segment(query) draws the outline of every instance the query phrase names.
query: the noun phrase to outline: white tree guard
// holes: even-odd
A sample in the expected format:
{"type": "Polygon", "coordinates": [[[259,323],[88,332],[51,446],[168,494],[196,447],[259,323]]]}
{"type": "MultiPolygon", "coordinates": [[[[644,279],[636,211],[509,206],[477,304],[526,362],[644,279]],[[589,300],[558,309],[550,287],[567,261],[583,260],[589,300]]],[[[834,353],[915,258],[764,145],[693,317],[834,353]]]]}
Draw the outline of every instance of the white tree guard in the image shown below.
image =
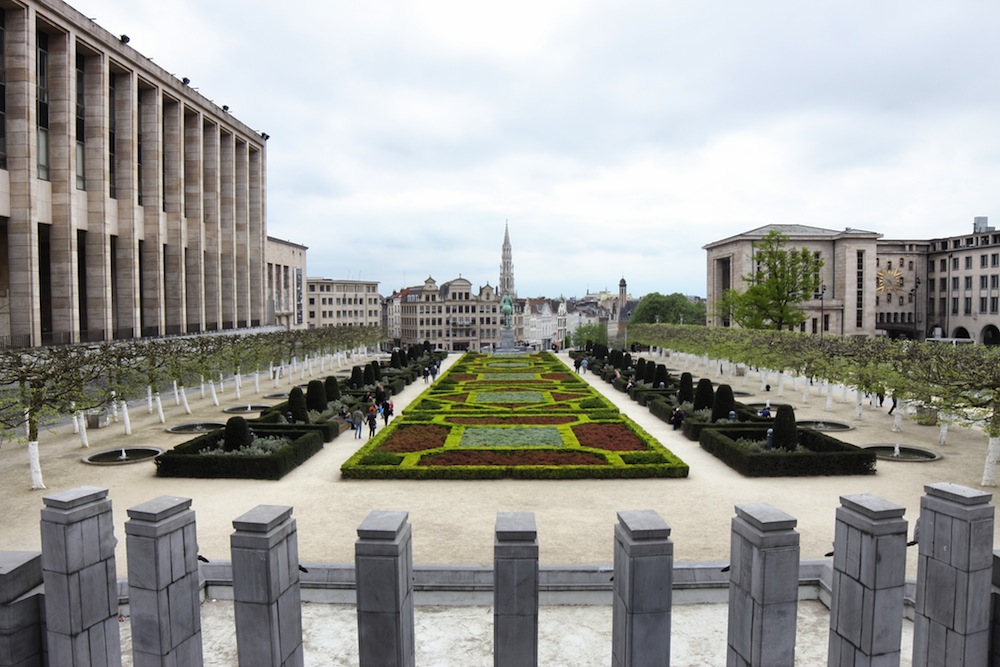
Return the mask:
{"type": "Polygon", "coordinates": [[[254,390],[256,394],[260,393],[259,370],[255,370],[254,375],[254,390]]]}
{"type": "Polygon", "coordinates": [[[988,441],[988,445],[986,461],[984,469],[983,478],[981,482],[981,486],[996,486],[996,468],[998,460],[1000,460],[1000,437],[990,437],[988,441]]]}
{"type": "Polygon", "coordinates": [[[81,447],[85,448],[89,448],[89,439],[87,431],[86,419],[82,413],[80,413],[79,421],[80,425],[80,429],[79,434],[81,443],[81,447]]]}
{"type": "Polygon", "coordinates": [[[179,390],[179,397],[183,406],[185,413],[189,415],[193,413],[188,402],[186,394],[186,390],[182,384],[179,390]]]}
{"type": "Polygon", "coordinates": [[[218,397],[216,391],[214,382],[210,380],[208,383],[209,388],[212,402],[213,405],[218,406],[220,405],[218,397]]]}
{"type": "Polygon", "coordinates": [[[948,421],[940,421],[939,426],[938,444],[942,446],[946,445],[947,436],[949,427],[948,421]]]}
{"type": "Polygon", "coordinates": [[[234,386],[235,397],[238,401],[241,397],[241,387],[240,376],[238,373],[235,377],[234,386]]]}
{"type": "Polygon", "coordinates": [[[154,396],[155,407],[160,424],[165,423],[165,418],[162,405],[161,397],[158,391],[154,396]]]}
{"type": "Polygon", "coordinates": [[[153,410],[153,401],[152,396],[153,392],[151,386],[147,385],[147,392],[146,396],[147,404],[147,414],[151,414],[153,410]]]}
{"type": "Polygon", "coordinates": [[[30,441],[28,444],[29,468],[31,477],[31,486],[32,490],[39,490],[47,488],[43,481],[40,465],[39,452],[39,445],[38,441],[30,441]]]}
{"type": "Polygon", "coordinates": [[[856,394],[855,418],[859,420],[863,419],[863,393],[859,390],[856,394]]]}
{"type": "Polygon", "coordinates": [[[902,402],[899,402],[893,416],[894,417],[892,426],[891,431],[896,433],[901,432],[902,420],[902,402]]]}
{"type": "Polygon", "coordinates": [[[180,397],[178,389],[178,383],[175,379],[172,383],[173,387],[173,392],[175,403],[175,405],[180,405],[180,397]]]}
{"type": "Polygon", "coordinates": [[[80,428],[79,425],[79,412],[73,412],[71,417],[72,421],[73,433],[75,434],[79,433],[80,428]]]}
{"type": "Polygon", "coordinates": [[[121,404],[121,410],[125,433],[127,435],[132,435],[132,431],[128,406],[126,401],[122,399],[121,404]]]}

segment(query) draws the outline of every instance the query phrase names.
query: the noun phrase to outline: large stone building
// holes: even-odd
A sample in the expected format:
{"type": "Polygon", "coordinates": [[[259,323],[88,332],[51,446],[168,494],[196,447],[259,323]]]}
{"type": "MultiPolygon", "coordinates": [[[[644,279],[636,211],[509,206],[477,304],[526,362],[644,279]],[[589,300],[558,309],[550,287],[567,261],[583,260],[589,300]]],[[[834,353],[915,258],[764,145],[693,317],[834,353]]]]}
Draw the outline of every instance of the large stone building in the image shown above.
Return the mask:
{"type": "Polygon", "coordinates": [[[61,1],[22,0],[3,3],[0,18],[0,334],[0,344],[32,345],[209,331],[266,324],[265,299],[266,179],[266,134],[250,128],[191,87],[188,79],[175,76],[132,48],[126,35],[113,35],[61,1]]]}
{"type": "Polygon", "coordinates": [[[352,326],[379,327],[383,325],[382,300],[378,290],[379,281],[343,280],[311,277],[307,279],[308,289],[307,318],[309,328],[352,326]]]}
{"type": "Polygon", "coordinates": [[[307,324],[305,316],[305,284],[307,247],[302,245],[268,236],[266,248],[266,283],[267,323],[283,327],[288,330],[306,328],[307,324]]]}
{"type": "MultiPolygon", "coordinates": [[[[438,285],[432,277],[428,277],[423,284],[406,288],[394,294],[392,301],[398,301],[400,324],[400,333],[397,344],[405,346],[429,342],[433,349],[453,351],[472,351],[489,350],[500,343],[500,312],[501,298],[497,290],[488,284],[473,292],[471,281],[461,277],[438,285]]],[[[391,303],[387,307],[392,311],[391,303]]]]}
{"type": "Polygon", "coordinates": [[[801,330],[816,334],[827,332],[842,335],[884,335],[895,338],[922,339],[926,338],[967,339],[991,345],[1000,343],[1000,236],[985,217],[976,217],[970,234],[926,240],[886,240],[876,232],[848,229],[840,231],[797,225],[768,225],[706,245],[707,257],[707,305],[709,325],[729,325],[715,313],[715,304],[726,289],[745,289],[744,277],[753,273],[754,244],[773,229],[787,235],[790,247],[807,248],[823,259],[820,291],[802,305],[808,316],[801,330]]]}

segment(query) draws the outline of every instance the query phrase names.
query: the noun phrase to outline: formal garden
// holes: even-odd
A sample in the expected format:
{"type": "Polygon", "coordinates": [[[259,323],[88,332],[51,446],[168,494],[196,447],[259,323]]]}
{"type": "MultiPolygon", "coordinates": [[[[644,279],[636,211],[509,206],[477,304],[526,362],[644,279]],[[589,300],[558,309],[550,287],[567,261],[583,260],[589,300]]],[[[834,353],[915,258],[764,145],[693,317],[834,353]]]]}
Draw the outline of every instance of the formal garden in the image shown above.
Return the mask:
{"type": "Polygon", "coordinates": [[[513,355],[466,354],[408,407],[407,411],[351,457],[340,469],[344,478],[461,479],[522,478],[544,479],[666,477],[687,477],[688,466],[596,392],[550,353],[513,355]]]}

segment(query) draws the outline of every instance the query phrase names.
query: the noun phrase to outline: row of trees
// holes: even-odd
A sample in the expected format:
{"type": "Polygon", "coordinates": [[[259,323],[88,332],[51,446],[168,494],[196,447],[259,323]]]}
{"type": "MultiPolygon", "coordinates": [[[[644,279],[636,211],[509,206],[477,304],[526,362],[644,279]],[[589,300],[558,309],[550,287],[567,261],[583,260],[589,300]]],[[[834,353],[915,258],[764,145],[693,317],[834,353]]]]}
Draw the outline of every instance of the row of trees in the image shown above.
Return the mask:
{"type": "Polygon", "coordinates": [[[43,488],[38,452],[39,429],[72,414],[111,407],[124,409],[126,432],[129,432],[127,401],[140,398],[145,393],[155,405],[163,422],[159,392],[172,384],[188,412],[184,387],[209,381],[214,395],[214,380],[226,376],[235,376],[239,388],[241,373],[281,367],[292,360],[325,355],[362,346],[375,346],[384,338],[380,328],[338,327],[248,334],[223,334],[157,339],[140,339],[109,342],[96,346],[74,346],[0,350],[0,425],[4,438],[27,439],[33,488],[43,488]]]}
{"type": "Polygon", "coordinates": [[[933,342],[897,341],[881,337],[864,339],[832,336],[824,338],[784,331],[636,324],[629,327],[629,340],[641,343],[775,371],[792,372],[814,379],[856,388],[861,393],[888,394],[938,412],[943,420],[982,427],[989,439],[982,486],[996,486],[996,465],[1000,458],[1000,350],[982,345],[955,346],[933,342]]]}

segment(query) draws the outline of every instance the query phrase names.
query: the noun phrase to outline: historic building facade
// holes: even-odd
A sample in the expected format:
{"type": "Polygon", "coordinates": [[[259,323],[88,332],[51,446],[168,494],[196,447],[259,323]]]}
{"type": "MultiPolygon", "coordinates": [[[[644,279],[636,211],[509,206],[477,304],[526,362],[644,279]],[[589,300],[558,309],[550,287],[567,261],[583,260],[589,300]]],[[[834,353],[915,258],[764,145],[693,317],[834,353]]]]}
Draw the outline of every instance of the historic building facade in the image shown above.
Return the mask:
{"type": "Polygon", "coordinates": [[[378,292],[379,281],[343,280],[309,277],[307,281],[307,319],[309,328],[338,326],[383,326],[382,306],[382,299],[378,292]]]}
{"type": "Polygon", "coordinates": [[[489,350],[500,343],[500,312],[501,298],[497,290],[488,284],[474,291],[471,282],[461,277],[438,285],[432,277],[428,277],[423,284],[406,288],[394,294],[387,307],[392,310],[391,302],[398,300],[400,331],[398,342],[401,346],[418,345],[429,342],[433,349],[453,351],[472,351],[489,350]]]}
{"type": "Polygon", "coordinates": [[[729,325],[715,313],[715,304],[726,289],[745,289],[743,277],[752,274],[754,244],[773,229],[787,235],[790,247],[808,248],[823,259],[820,290],[803,305],[808,317],[802,331],[814,333],[828,332],[843,335],[884,335],[895,338],[921,339],[965,339],[991,345],[1000,344],[1000,236],[985,217],[976,217],[971,233],[928,240],[889,240],[874,232],[849,229],[839,231],[796,225],[769,225],[706,245],[708,313],[709,325],[729,325]]]}
{"type": "Polygon", "coordinates": [[[307,247],[302,245],[268,236],[266,247],[266,321],[271,324],[281,326],[288,330],[306,328],[307,324],[305,316],[306,262],[307,247]]]}
{"type": "Polygon", "coordinates": [[[112,35],[66,4],[25,0],[3,3],[0,24],[0,302],[0,344],[33,345],[208,331],[266,324],[265,299],[266,180],[266,134],[250,128],[193,89],[187,79],[174,76],[128,45],[129,37],[112,35]]]}

